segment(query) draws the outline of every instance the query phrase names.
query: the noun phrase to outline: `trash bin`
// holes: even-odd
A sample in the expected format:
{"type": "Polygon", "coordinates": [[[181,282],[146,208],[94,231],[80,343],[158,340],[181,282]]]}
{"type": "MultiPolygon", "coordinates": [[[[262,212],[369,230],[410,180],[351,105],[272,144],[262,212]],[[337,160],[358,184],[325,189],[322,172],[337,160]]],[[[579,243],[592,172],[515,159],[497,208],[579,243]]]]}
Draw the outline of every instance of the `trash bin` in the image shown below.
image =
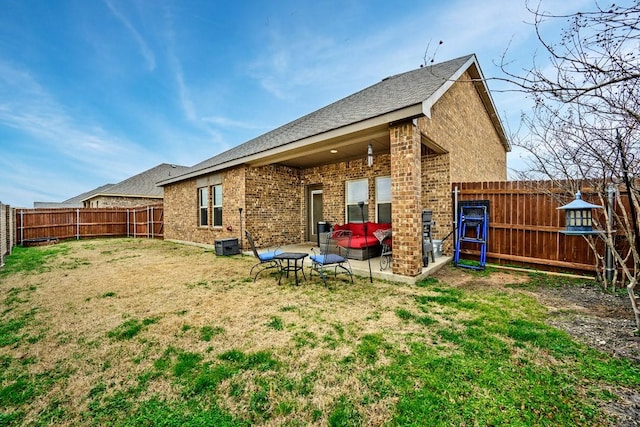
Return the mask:
{"type": "Polygon", "coordinates": [[[317,234],[317,238],[318,246],[320,246],[320,241],[321,233],[329,233],[331,228],[329,223],[324,221],[321,221],[317,222],[317,231],[316,229],[317,234]]]}
{"type": "Polygon", "coordinates": [[[434,253],[435,257],[439,257],[442,256],[442,240],[434,239],[433,238],[434,253]]]}

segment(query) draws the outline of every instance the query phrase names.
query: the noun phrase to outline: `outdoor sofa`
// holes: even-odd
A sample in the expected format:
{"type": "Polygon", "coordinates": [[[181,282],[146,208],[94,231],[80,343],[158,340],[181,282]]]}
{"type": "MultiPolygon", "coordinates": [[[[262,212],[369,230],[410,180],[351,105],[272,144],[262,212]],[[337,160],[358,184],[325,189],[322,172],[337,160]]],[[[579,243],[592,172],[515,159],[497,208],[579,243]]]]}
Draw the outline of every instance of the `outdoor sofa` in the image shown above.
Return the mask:
{"type": "MultiPolygon", "coordinates": [[[[348,257],[352,259],[361,260],[379,256],[381,252],[381,244],[377,237],[373,234],[376,230],[383,229],[391,229],[391,223],[383,223],[367,222],[365,223],[349,223],[342,225],[334,225],[332,229],[334,233],[339,230],[350,230],[353,234],[351,239],[348,257]],[[365,235],[366,228],[366,237],[365,235]]],[[[341,253],[339,248],[335,245],[329,250],[334,253],[341,253]]]]}

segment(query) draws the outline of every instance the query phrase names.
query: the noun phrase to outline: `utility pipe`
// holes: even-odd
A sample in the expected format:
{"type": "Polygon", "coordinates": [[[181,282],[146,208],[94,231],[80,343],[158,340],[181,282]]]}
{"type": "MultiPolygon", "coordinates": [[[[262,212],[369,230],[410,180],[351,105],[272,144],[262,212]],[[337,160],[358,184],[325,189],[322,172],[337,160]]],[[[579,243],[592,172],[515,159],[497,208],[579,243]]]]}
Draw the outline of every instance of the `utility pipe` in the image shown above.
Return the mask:
{"type": "MultiPolygon", "coordinates": [[[[615,191],[615,187],[613,183],[609,183],[607,190],[608,200],[608,206],[607,211],[608,213],[609,225],[608,229],[611,233],[611,244],[614,245],[615,243],[615,238],[613,235],[613,207],[615,191]]],[[[614,267],[612,249],[607,243],[605,246],[605,263],[606,261],[605,276],[607,281],[610,282],[613,280],[614,274],[614,267]]]]}

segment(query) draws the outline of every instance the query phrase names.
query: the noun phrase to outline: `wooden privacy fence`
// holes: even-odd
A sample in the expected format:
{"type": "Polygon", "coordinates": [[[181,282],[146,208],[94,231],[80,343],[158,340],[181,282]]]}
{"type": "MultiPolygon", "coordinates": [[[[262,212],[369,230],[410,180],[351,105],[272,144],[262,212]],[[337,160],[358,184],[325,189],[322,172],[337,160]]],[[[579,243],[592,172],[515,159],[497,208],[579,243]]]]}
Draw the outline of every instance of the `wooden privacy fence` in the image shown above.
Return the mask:
{"type": "MultiPolygon", "coordinates": [[[[489,227],[487,257],[491,262],[502,264],[545,266],[560,269],[595,271],[596,259],[585,238],[581,236],[572,236],[559,233],[565,226],[564,212],[557,210],[559,204],[548,194],[554,190],[546,183],[508,181],[504,182],[458,183],[452,184],[452,191],[458,191],[458,201],[481,200],[488,200],[490,204],[489,227]]],[[[477,255],[478,253],[473,244],[461,244],[461,253],[477,255]]],[[[583,194],[584,198],[595,204],[600,204],[596,198],[590,198],[588,194],[583,194]]],[[[604,244],[600,241],[601,253],[604,253],[604,244]]]]}
{"type": "Polygon", "coordinates": [[[15,220],[16,244],[23,244],[27,242],[45,239],[73,239],[103,237],[132,237],[163,238],[163,205],[131,208],[89,208],[15,209],[15,220]]]}

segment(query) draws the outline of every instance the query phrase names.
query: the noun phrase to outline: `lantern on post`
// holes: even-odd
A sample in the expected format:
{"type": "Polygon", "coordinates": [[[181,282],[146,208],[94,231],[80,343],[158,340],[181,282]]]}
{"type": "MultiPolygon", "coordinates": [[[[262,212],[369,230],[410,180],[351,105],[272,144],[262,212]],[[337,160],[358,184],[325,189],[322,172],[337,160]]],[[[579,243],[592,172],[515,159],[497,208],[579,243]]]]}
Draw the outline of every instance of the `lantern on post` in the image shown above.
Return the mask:
{"type": "Polygon", "coordinates": [[[602,206],[591,204],[582,200],[580,191],[578,191],[573,201],[566,205],[556,208],[559,210],[565,210],[565,220],[566,218],[565,230],[561,230],[560,232],[567,235],[585,235],[602,234],[603,231],[593,230],[592,211],[594,209],[602,209],[602,206]]]}

